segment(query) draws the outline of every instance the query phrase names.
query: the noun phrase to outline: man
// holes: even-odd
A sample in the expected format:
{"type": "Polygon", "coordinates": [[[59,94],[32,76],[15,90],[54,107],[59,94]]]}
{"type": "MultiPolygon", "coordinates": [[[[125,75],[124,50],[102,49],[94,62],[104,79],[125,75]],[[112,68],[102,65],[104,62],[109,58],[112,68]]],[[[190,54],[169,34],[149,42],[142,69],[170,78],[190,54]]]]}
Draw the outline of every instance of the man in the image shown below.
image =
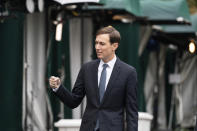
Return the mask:
{"type": "Polygon", "coordinates": [[[50,85],[53,89],[55,93],[60,99],[66,105],[71,108],[75,108],[80,104],[86,94],[87,99],[87,103],[85,111],[83,115],[80,131],[122,131],[126,129],[128,131],[138,131],[138,120],[137,97],[137,79],[136,70],[132,67],[123,62],[118,58],[116,57],[115,52],[119,45],[120,41],[120,33],[116,29],[110,26],[99,29],[96,35],[95,47],[98,59],[90,62],[83,65],[79,73],[73,89],[71,93],[65,88],[61,85],[60,78],[52,76],[49,80],[50,85]],[[125,125],[124,118],[124,112],[126,112],[126,123],[125,125]]]}

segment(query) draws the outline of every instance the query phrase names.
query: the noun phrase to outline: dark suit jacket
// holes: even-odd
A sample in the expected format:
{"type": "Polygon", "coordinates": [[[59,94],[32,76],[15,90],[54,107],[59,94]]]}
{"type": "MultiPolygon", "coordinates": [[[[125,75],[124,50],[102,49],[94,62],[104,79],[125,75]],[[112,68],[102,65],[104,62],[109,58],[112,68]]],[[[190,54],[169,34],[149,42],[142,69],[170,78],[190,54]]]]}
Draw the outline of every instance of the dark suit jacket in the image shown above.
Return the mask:
{"type": "Polygon", "coordinates": [[[73,89],[71,93],[61,85],[55,94],[64,102],[64,104],[71,108],[77,107],[81,102],[86,94],[87,99],[87,103],[85,111],[83,115],[80,131],[94,131],[97,119],[99,118],[100,124],[100,131],[122,131],[125,129],[124,122],[124,111],[126,111],[126,131],[138,131],[138,120],[137,97],[137,79],[136,70],[132,67],[123,62],[117,58],[116,62],[115,64],[109,81],[104,95],[101,103],[99,100],[98,75],[98,68],[100,60],[95,60],[90,62],[83,65],[79,73],[73,89]]]}

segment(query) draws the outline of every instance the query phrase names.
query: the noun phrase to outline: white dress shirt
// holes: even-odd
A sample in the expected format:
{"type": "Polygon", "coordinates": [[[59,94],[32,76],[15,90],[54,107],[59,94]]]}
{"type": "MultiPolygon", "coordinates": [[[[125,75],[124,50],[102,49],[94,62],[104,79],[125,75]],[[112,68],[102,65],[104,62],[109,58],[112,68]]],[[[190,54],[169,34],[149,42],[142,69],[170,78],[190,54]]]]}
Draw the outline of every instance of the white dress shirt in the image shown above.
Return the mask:
{"type": "Polygon", "coordinates": [[[99,85],[100,80],[102,69],[103,71],[103,64],[107,64],[108,65],[106,69],[106,84],[105,82],[106,86],[105,84],[105,90],[106,90],[110,77],[115,64],[117,57],[116,59],[116,54],[113,59],[110,61],[106,63],[102,62],[104,61],[102,60],[101,59],[98,67],[98,87],[99,85]]]}

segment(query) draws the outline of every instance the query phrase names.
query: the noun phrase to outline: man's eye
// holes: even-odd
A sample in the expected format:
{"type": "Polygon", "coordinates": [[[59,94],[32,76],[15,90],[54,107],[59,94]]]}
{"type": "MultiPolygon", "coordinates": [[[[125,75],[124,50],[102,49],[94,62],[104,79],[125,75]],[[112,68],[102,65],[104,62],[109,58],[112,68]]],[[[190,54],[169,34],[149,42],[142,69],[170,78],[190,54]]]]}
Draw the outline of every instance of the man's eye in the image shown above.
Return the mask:
{"type": "Polygon", "coordinates": [[[95,42],[95,45],[99,44],[100,45],[105,45],[105,43],[103,42],[95,42]]]}
{"type": "Polygon", "coordinates": [[[95,42],[96,46],[98,43],[99,42],[95,42]]]}
{"type": "Polygon", "coordinates": [[[102,42],[99,44],[104,45],[106,44],[102,42]]]}

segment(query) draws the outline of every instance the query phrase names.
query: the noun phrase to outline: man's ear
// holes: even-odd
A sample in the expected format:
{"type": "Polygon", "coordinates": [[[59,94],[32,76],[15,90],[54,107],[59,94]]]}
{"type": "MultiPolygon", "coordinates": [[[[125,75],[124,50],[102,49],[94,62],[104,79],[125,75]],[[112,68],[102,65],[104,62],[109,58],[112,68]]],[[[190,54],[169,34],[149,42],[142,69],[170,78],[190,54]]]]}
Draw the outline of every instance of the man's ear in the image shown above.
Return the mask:
{"type": "Polygon", "coordinates": [[[113,50],[115,51],[118,47],[119,44],[117,43],[113,43],[113,50]]]}

